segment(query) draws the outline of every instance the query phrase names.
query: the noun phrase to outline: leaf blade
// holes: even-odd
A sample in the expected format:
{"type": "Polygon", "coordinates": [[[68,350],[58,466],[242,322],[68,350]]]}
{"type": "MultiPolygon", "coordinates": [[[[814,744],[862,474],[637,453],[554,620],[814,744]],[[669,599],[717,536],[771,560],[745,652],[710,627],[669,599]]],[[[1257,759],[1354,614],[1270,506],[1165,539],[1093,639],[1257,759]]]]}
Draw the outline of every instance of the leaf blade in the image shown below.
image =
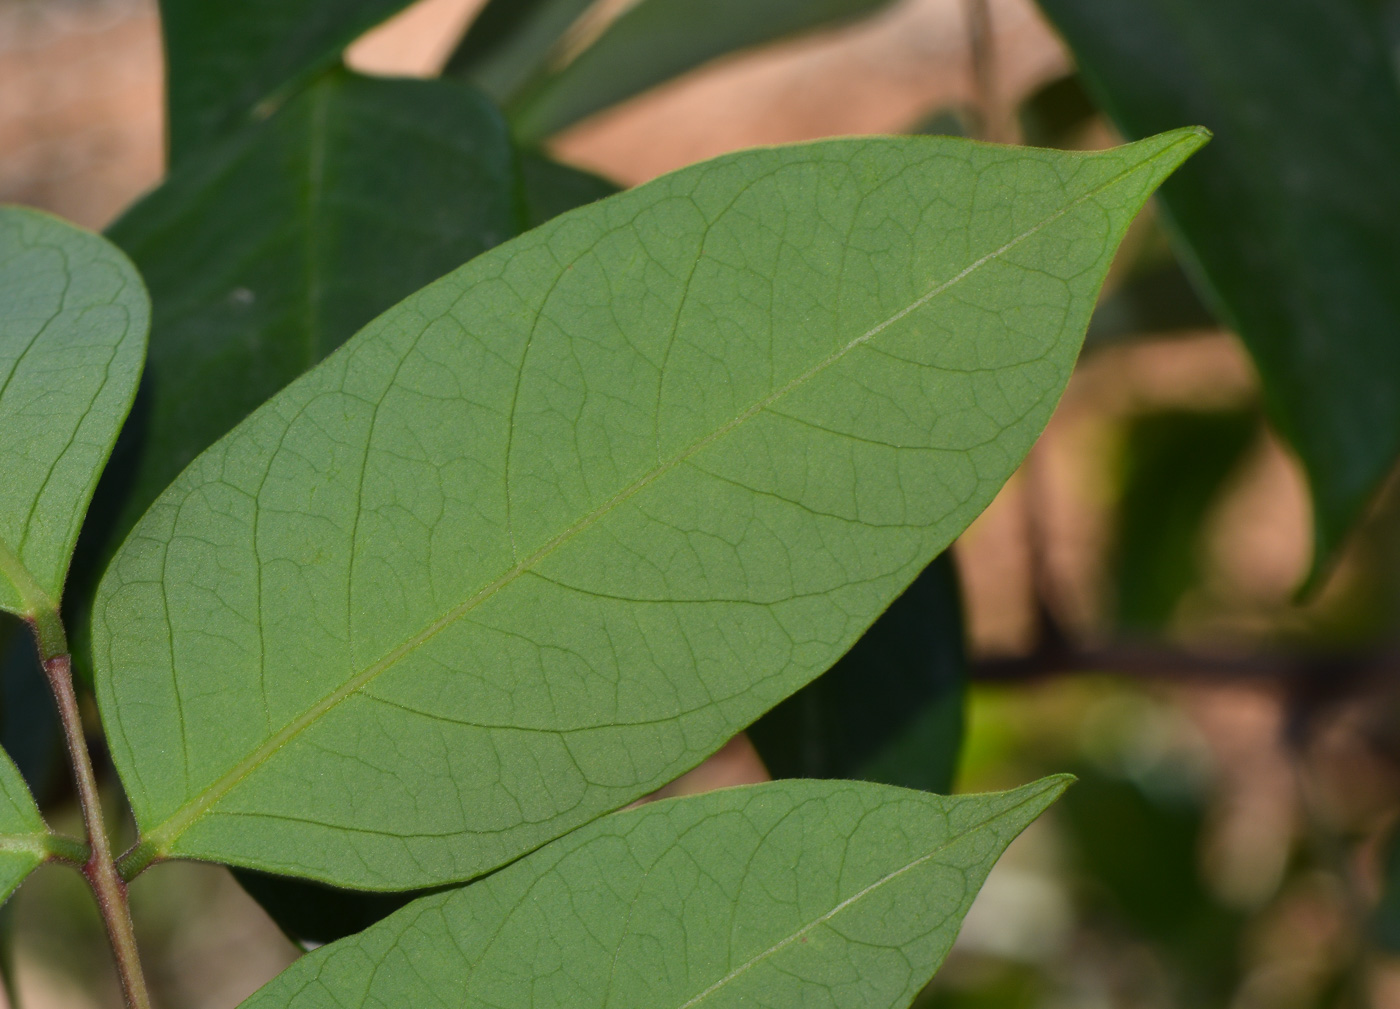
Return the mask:
{"type": "Polygon", "coordinates": [[[591,45],[560,69],[544,72],[528,85],[520,86],[516,97],[505,106],[520,137],[536,141],[603,109],[723,55],[866,15],[884,6],[889,0],[779,0],[758,6],[735,0],[698,7],[680,0],[642,0],[617,17],[591,45]]]}
{"type": "Polygon", "coordinates": [[[236,4],[210,4],[195,0],[160,0],[161,18],[167,64],[168,148],[172,166],[252,122],[272,103],[333,65],[344,48],[365,31],[407,6],[410,0],[249,0],[236,4]]]}
{"type": "Polygon", "coordinates": [[[981,510],[1040,431],[1069,374],[1100,279],[1123,228],[1158,180],[1203,141],[1185,131],[1097,156],[1003,149],[939,138],[836,141],[738,154],[701,165],[564,216],[472,262],[387,313],[200,458],[143,518],[104,580],[95,622],[100,706],[145,840],[135,860],[176,853],[376,890],[468,879],[666,783],[835,660],[908,582],[981,510]],[[737,300],[728,261],[748,248],[751,265],[775,271],[771,304],[737,300]],[[989,222],[969,249],[954,193],[956,188],[989,222]],[[767,215],[787,229],[815,231],[793,250],[753,223],[767,215]],[[921,243],[888,245],[914,215],[923,223],[921,243]],[[806,464],[826,474],[821,486],[801,487],[806,464]],[[561,403],[587,421],[561,426],[561,403]],[[910,202],[910,192],[939,194],[929,207],[910,202]],[[1004,303],[1009,280],[1019,282],[1017,305],[1004,303]],[[308,767],[326,784],[306,790],[308,767]]]}
{"type": "Polygon", "coordinates": [[[1259,368],[1270,418],[1304,462],[1314,502],[1315,566],[1324,566],[1400,453],[1400,360],[1393,337],[1400,319],[1393,283],[1400,261],[1392,236],[1400,226],[1400,92],[1375,14],[1354,1],[1317,8],[1306,3],[1220,5],[1174,0],[1107,9],[1075,0],[1042,0],[1041,7],[1070,44],[1091,91],[1127,136],[1147,135],[1179,116],[1211,126],[1219,137],[1208,153],[1163,188],[1162,202],[1198,281],[1227,323],[1239,333],[1259,368]]]}
{"type": "Polygon", "coordinates": [[[0,489],[0,608],[39,624],[55,616],[81,522],[99,476],[133,401],[144,358],[149,307],[140,278],[124,255],[101,238],[34,210],[0,207],[0,471],[6,476],[0,489]]]}
{"type": "Polygon", "coordinates": [[[524,1007],[643,1005],[664,1009],[735,1005],[800,1006],[819,989],[840,1005],[905,1006],[941,962],[981,881],[1006,844],[1067,787],[1063,776],[997,795],[944,798],[876,785],[827,782],[772,783],[662,802],[603,818],[475,885],[421,900],[365,932],[306,957],[243,1004],[248,1008],[423,1004],[450,997],[461,1004],[524,1007]],[[555,951],[544,963],[526,951],[543,947],[555,951]]]}
{"type": "Polygon", "coordinates": [[[561,210],[604,195],[606,183],[534,155],[521,165],[499,114],[473,90],[453,82],[374,79],[341,71],[324,77],[266,121],[188,163],[113,225],[110,236],[131,256],[150,284],[155,316],[139,432],[130,432],[119,449],[122,465],[99,491],[105,524],[80,559],[87,602],[104,565],[145,510],[190,461],[270,397],[393,303],[463,262],[536,222],[529,215],[561,210]]]}

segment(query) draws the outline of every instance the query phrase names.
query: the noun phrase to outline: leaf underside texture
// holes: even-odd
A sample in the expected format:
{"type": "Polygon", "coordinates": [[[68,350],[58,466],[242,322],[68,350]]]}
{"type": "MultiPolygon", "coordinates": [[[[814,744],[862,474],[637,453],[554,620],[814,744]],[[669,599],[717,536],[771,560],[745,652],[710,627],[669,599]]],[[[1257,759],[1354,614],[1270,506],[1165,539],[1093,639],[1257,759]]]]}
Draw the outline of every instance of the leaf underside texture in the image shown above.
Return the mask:
{"type": "Polygon", "coordinates": [[[0,609],[32,619],[57,610],[76,538],[91,495],[133,400],[145,353],[150,308],[140,279],[123,254],[102,239],[41,212],[17,207],[0,208],[0,475],[0,609]]]}
{"type": "Polygon", "coordinates": [[[332,944],[301,960],[244,1003],[244,1009],[361,1009],[365,1007],[446,1005],[498,1009],[718,1009],[722,1007],[903,1009],[945,957],[976,891],[1005,845],[1062,792],[1067,780],[1053,777],[1012,792],[949,798],[879,785],[814,781],[782,782],[651,804],[595,822],[477,884],[421,899],[361,934],[332,944]]]}
{"type": "Polygon", "coordinates": [[[93,623],[100,709],[144,839],[135,861],[170,855],[205,858],[366,889],[403,889],[473,878],[646,793],[693,766],[768,708],[830,666],[996,493],[1041,431],[1071,371],[1101,280],[1124,229],[1159,181],[1204,140],[1187,129],[1097,155],[1003,148],[944,138],[863,138],[744,152],[692,167],[563,216],[478,258],[390,310],[196,460],[141,520],[103,580],[93,623]]]}

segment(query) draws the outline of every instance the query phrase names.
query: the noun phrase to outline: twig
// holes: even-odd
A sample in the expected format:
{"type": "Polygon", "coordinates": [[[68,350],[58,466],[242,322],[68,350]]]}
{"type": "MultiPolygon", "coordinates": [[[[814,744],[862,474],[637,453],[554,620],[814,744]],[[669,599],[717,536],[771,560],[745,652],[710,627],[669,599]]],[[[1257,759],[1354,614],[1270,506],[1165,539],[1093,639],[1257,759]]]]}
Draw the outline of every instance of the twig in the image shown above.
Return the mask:
{"type": "Polygon", "coordinates": [[[139,958],[128,899],[127,887],[118,874],[105,828],[95,776],[83,729],[72,681],[71,656],[65,653],[43,656],[43,666],[56,702],[74,772],[78,796],[86,829],[90,854],[80,870],[94,893],[110,941],[127,1006],[131,1009],[150,1009],[152,1005],[139,958]]]}

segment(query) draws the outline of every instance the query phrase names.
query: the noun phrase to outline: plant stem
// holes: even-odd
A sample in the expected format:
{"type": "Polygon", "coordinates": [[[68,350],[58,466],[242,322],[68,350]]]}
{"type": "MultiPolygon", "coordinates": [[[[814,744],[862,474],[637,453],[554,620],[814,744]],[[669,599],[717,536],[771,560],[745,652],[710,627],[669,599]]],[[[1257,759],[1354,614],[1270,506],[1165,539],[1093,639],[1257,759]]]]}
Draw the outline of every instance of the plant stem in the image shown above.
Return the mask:
{"type": "Polygon", "coordinates": [[[72,682],[71,657],[67,653],[43,657],[43,665],[55,698],[73,766],[79,799],[90,846],[89,857],[81,869],[96,899],[110,942],[128,1009],[150,1009],[152,1005],[140,963],[128,901],[127,888],[116,869],[104,823],[93,767],[83,731],[77,701],[72,682]]]}

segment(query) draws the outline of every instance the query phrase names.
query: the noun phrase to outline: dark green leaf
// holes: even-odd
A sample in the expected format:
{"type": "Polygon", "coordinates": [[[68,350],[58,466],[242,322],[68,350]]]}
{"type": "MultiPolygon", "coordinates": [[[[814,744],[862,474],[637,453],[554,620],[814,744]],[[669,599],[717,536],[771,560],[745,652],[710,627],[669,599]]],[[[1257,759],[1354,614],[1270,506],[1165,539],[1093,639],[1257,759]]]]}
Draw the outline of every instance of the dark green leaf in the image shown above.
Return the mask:
{"type": "Polygon", "coordinates": [[[334,65],[345,47],[365,31],[408,5],[411,0],[160,0],[167,66],[167,106],[170,161],[174,165],[267,113],[270,108],[318,73],[334,65]]]}
{"type": "Polygon", "coordinates": [[[1318,3],[1308,0],[1152,0],[1114,5],[1088,0],[1040,0],[1073,49],[1088,87],[1128,136],[1142,136],[1181,122],[1202,122],[1217,133],[1215,145],[1162,189],[1162,202],[1225,319],[1239,331],[1258,364],[1271,417],[1298,452],[1307,470],[1314,500],[1316,561],[1325,562],[1400,454],[1400,201],[1400,90],[1373,7],[1355,0],[1318,3]]]}
{"type": "Polygon", "coordinates": [[[506,106],[518,134],[527,139],[540,139],[583,118],[725,54],[864,15],[887,5],[890,0],[727,0],[698,4],[691,0],[640,0],[610,24],[601,36],[563,67],[543,75],[506,106]]]}
{"type": "Polygon", "coordinates": [[[1126,447],[1127,466],[1120,512],[1117,548],[1118,623],[1133,630],[1158,630],[1167,624],[1183,594],[1199,581],[1203,522],[1257,434],[1258,420],[1252,412],[1181,412],[1153,414],[1136,419],[1129,430],[1126,447]]]}
{"type": "Polygon", "coordinates": [[[962,737],[966,671],[956,574],[946,552],[925,570],[836,665],[768,713],[749,729],[750,737],[774,777],[843,778],[869,780],[939,792],[950,790],[962,737]]]}
{"type": "Polygon", "coordinates": [[[488,1006],[498,1009],[761,1007],[793,1009],[821,1006],[903,1009],[942,962],[981,883],[1007,844],[1066,788],[1063,775],[1005,793],[949,798],[870,784],[823,782],[780,782],[670,800],[603,818],[475,885],[419,900],[368,931],[305,957],[244,1003],[245,1009],[366,1009],[371,1006],[488,1006]]]}
{"type": "Polygon", "coordinates": [[[1072,142],[1098,115],[1097,109],[1084,89],[1078,75],[1071,74],[1054,80],[1040,88],[1021,104],[1018,113],[1024,143],[1036,146],[1072,149],[1079,145],[1072,142]]]}
{"type": "Polygon", "coordinates": [[[0,745],[12,758],[32,793],[42,802],[61,781],[63,770],[59,761],[62,738],[54,702],[40,669],[34,642],[29,630],[18,619],[0,613],[0,745]]]}
{"type": "Polygon", "coordinates": [[[563,35],[592,4],[594,0],[490,0],[471,24],[460,45],[448,60],[443,75],[462,79],[478,87],[500,104],[505,104],[527,83],[542,71],[557,48],[563,35]]]}
{"type": "Polygon", "coordinates": [[[199,857],[369,889],[401,889],[472,878],[667,783],[832,664],[986,505],[1032,446],[1070,375],[1098,288],[1124,230],[1154,187],[1205,139],[1193,129],[1090,155],[993,146],[946,138],[851,139],[739,153],[694,166],[563,216],[476,259],[385,313],[318,367],[272,399],[180,475],[135,528],[103,580],[93,624],[102,716],[143,837],[126,868],[166,854],[199,857]]]}

